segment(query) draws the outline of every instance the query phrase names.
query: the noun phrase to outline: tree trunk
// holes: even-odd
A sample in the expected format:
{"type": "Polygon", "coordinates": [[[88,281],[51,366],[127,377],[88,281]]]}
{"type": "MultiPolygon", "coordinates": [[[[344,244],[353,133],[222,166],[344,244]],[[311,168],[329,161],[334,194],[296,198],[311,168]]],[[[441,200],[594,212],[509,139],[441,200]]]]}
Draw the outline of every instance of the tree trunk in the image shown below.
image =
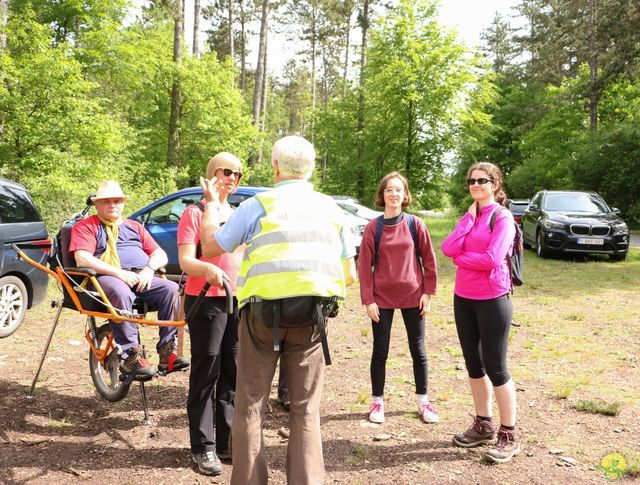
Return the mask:
{"type": "Polygon", "coordinates": [[[316,65],[318,32],[317,31],[317,6],[314,1],[312,9],[312,17],[311,21],[312,25],[311,37],[311,57],[312,73],[311,80],[312,108],[310,124],[311,143],[314,144],[315,119],[316,99],[317,95],[316,80],[316,65]]]}
{"type": "Polygon", "coordinates": [[[407,117],[407,147],[405,167],[405,176],[410,177],[411,171],[413,154],[414,134],[414,121],[413,106],[413,102],[411,99],[409,102],[407,117]]]}
{"type": "MultiPolygon", "coordinates": [[[[264,66],[263,79],[263,83],[261,89],[261,117],[260,132],[264,132],[265,128],[267,112],[267,101],[268,79],[268,74],[267,70],[268,62],[268,38],[265,47],[264,66]]],[[[257,164],[261,165],[263,160],[263,156],[264,138],[261,138],[257,164]]]]}
{"type": "Polygon", "coordinates": [[[7,24],[8,20],[8,4],[9,0],[0,0],[0,51],[4,51],[6,48],[6,34],[4,30],[7,24]]]}
{"type": "Polygon", "coordinates": [[[343,68],[343,85],[342,94],[343,98],[346,97],[347,85],[347,80],[349,61],[350,41],[351,19],[352,11],[348,11],[346,17],[346,29],[345,36],[346,34],[345,45],[346,43],[345,52],[345,60],[343,68]]]}
{"type": "Polygon", "coordinates": [[[365,197],[364,163],[364,138],[363,134],[365,126],[365,97],[364,90],[365,74],[367,38],[369,23],[368,13],[369,9],[369,0],[364,0],[362,13],[360,19],[360,23],[362,34],[361,48],[360,69],[359,89],[358,110],[357,130],[358,134],[358,149],[357,153],[358,161],[358,172],[357,177],[358,197],[363,201],[365,197]]]}
{"type": "Polygon", "coordinates": [[[199,23],[200,25],[201,7],[200,0],[194,0],[194,16],[193,39],[192,54],[196,59],[200,58],[199,38],[200,30],[199,23]]]}
{"type": "Polygon", "coordinates": [[[598,91],[598,62],[597,39],[597,0],[591,0],[590,33],[589,45],[590,87],[589,112],[590,112],[590,128],[593,132],[597,131],[599,94],[598,91]]]}
{"type": "Polygon", "coordinates": [[[229,0],[228,5],[228,17],[229,39],[229,54],[233,62],[235,54],[234,51],[234,41],[233,18],[233,0],[229,0]]]}
{"type": "Polygon", "coordinates": [[[266,48],[266,41],[268,33],[269,0],[263,0],[259,46],[258,59],[256,70],[254,93],[253,100],[253,123],[256,128],[259,128],[261,103],[262,97],[262,89],[264,72],[266,48]]]}
{"type": "Polygon", "coordinates": [[[240,9],[241,35],[241,56],[240,87],[244,97],[246,93],[246,30],[245,28],[246,22],[243,4],[244,3],[240,2],[240,9]]]}
{"type": "Polygon", "coordinates": [[[182,62],[182,42],[183,30],[184,0],[178,0],[173,4],[174,16],[174,47],[173,58],[176,69],[172,86],[170,118],[169,123],[169,134],[167,154],[167,164],[170,166],[179,166],[180,144],[180,127],[181,101],[180,70],[182,62]]]}

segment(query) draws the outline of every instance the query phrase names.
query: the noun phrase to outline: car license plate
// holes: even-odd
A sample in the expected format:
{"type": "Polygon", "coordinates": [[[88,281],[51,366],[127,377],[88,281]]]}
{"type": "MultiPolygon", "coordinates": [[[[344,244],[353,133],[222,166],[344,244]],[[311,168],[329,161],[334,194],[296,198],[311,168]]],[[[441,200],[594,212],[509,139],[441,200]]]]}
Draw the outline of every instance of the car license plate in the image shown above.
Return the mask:
{"type": "Polygon", "coordinates": [[[578,238],[577,241],[578,244],[591,245],[604,245],[604,239],[596,238],[578,238]]]}

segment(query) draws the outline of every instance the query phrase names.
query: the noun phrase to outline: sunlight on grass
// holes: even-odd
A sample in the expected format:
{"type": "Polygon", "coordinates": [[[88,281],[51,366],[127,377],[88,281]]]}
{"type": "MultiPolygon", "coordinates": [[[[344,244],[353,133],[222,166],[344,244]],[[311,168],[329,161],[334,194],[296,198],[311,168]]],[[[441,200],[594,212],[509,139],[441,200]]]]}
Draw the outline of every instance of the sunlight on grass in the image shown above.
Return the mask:
{"type": "Polygon", "coordinates": [[[452,356],[458,358],[463,356],[462,351],[460,347],[446,346],[442,349],[452,356]]]}
{"type": "Polygon", "coordinates": [[[74,426],[71,422],[67,421],[67,419],[66,418],[58,419],[51,418],[51,416],[49,416],[49,421],[47,422],[47,426],[52,429],[58,429],[70,427],[74,426]]]}
{"type": "Polygon", "coordinates": [[[610,403],[603,400],[595,399],[597,400],[580,400],[572,404],[573,408],[579,411],[595,414],[600,414],[608,416],[615,416],[619,414],[620,410],[620,403],[616,402],[612,402],[610,403]]]}
{"type": "Polygon", "coordinates": [[[361,327],[360,328],[360,336],[363,337],[368,337],[369,334],[371,330],[371,327],[369,326],[363,326],[361,327]]]}
{"type": "Polygon", "coordinates": [[[365,404],[368,402],[369,398],[369,391],[367,390],[360,390],[356,398],[356,404],[361,405],[365,404]]]}

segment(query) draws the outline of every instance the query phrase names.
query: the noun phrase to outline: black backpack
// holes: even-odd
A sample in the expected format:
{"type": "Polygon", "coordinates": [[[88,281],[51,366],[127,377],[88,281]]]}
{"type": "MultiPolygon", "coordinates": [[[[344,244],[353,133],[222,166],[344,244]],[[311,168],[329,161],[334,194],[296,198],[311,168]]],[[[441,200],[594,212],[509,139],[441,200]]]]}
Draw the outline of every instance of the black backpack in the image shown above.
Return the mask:
{"type": "MultiPolygon", "coordinates": [[[[514,220],[515,230],[515,235],[512,253],[507,255],[506,257],[509,263],[509,267],[513,292],[513,286],[521,286],[523,283],[523,266],[524,262],[523,243],[523,239],[522,232],[518,224],[514,220]]],[[[490,223],[490,230],[493,231],[497,214],[503,210],[509,210],[502,206],[501,206],[492,212],[490,223]]]]}
{"type": "MultiPolygon", "coordinates": [[[[424,275],[424,268],[422,258],[420,254],[418,241],[417,230],[416,231],[414,215],[404,213],[404,218],[407,222],[413,241],[415,254],[422,272],[424,275]]],[[[383,230],[383,215],[376,218],[376,226],[374,242],[374,256],[372,269],[373,273],[378,263],[379,255],[379,248],[383,230]]]]}

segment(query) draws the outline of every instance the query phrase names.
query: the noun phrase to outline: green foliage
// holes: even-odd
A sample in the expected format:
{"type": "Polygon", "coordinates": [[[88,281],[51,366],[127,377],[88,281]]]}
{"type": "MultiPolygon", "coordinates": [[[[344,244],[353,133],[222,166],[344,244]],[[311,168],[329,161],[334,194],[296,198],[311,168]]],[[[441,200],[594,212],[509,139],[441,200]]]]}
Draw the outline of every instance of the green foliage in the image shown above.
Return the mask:
{"type": "Polygon", "coordinates": [[[579,411],[610,416],[615,416],[619,414],[620,410],[620,403],[616,402],[611,402],[611,403],[601,400],[579,400],[571,406],[579,411]]]}

